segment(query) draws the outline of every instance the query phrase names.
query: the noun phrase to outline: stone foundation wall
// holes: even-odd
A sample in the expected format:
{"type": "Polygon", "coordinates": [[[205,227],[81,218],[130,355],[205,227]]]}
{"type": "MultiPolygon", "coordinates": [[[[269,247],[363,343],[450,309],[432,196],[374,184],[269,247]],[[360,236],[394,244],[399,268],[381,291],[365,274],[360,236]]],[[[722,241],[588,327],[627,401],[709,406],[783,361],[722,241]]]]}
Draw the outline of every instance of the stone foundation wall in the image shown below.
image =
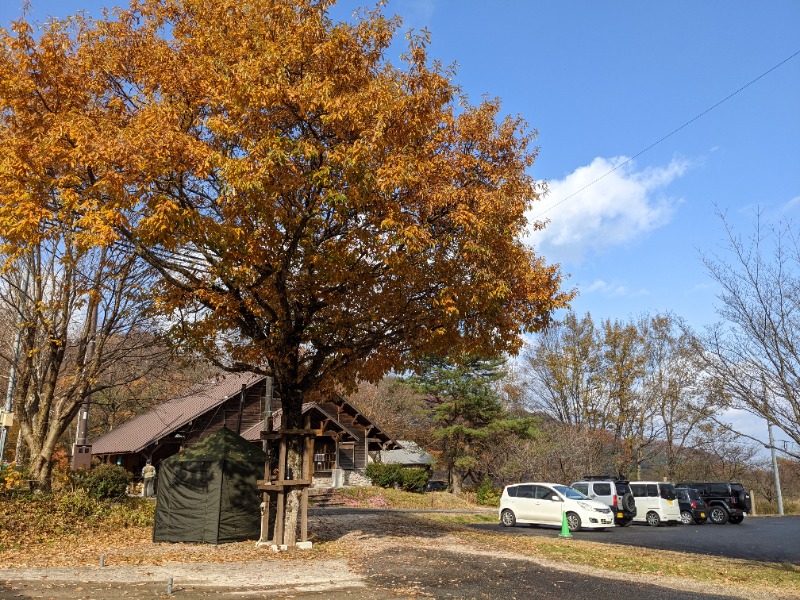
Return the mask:
{"type": "Polygon", "coordinates": [[[365,469],[358,469],[356,470],[342,470],[338,478],[338,486],[335,485],[337,477],[332,474],[331,476],[314,476],[312,486],[314,488],[349,487],[363,487],[372,485],[371,481],[365,474],[365,469]]]}
{"type": "Polygon", "coordinates": [[[355,487],[363,487],[372,485],[371,479],[366,477],[364,468],[352,471],[345,471],[344,485],[355,487]]]}
{"type": "Polygon", "coordinates": [[[329,476],[314,476],[311,487],[314,488],[328,488],[332,487],[332,478],[329,476]]]}

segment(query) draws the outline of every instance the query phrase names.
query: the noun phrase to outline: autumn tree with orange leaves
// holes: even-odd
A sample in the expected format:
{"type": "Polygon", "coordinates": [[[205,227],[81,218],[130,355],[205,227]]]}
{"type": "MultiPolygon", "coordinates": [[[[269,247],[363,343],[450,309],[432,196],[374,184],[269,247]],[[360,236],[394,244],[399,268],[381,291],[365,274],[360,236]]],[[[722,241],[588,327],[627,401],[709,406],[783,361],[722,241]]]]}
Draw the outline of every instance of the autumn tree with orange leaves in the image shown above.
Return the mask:
{"type": "MultiPolygon", "coordinates": [[[[40,135],[29,135],[16,157],[24,166],[27,152],[63,164],[65,176],[54,176],[47,194],[29,192],[27,166],[15,170],[2,185],[2,212],[22,211],[32,223],[15,234],[20,244],[37,235],[41,222],[60,216],[45,208],[53,194],[81,218],[81,232],[99,240],[118,240],[160,274],[155,292],[158,309],[170,319],[172,336],[226,369],[254,371],[272,376],[283,407],[283,428],[301,428],[301,403],[334,388],[352,389],[359,380],[374,381],[389,371],[412,368],[422,355],[516,352],[522,331],[538,331],[572,294],[561,291],[559,267],[547,264],[520,241],[526,226],[525,212],[542,192],[528,172],[534,160],[533,135],[520,118],[503,117],[497,99],[470,105],[454,83],[454,73],[427,57],[425,36],[411,36],[398,68],[386,56],[400,23],[377,10],[360,12],[349,22],[334,22],[329,15],[333,0],[134,0],[130,9],[98,22],[72,21],[70,43],[47,50],[73,64],[78,100],[47,104],[42,86],[62,84],[32,73],[10,78],[30,105],[5,106],[4,120],[33,109],[47,114],[40,135]]],[[[286,525],[291,539],[296,529],[298,494],[291,495],[286,525]]],[[[290,448],[290,465],[299,473],[299,441],[290,448]]]]}
{"type": "Polygon", "coordinates": [[[9,335],[0,348],[0,368],[5,376],[14,370],[13,410],[18,428],[16,459],[27,468],[33,486],[40,491],[50,491],[53,453],[73,422],[82,402],[137,384],[169,367],[167,347],[154,343],[156,330],[151,308],[154,301],[149,293],[154,281],[154,271],[119,242],[115,233],[97,219],[97,183],[80,138],[92,134],[89,127],[108,108],[87,82],[81,44],[65,24],[54,23],[39,35],[25,22],[16,22],[13,32],[1,31],[2,49],[0,56],[0,217],[0,312],[9,335]]]}

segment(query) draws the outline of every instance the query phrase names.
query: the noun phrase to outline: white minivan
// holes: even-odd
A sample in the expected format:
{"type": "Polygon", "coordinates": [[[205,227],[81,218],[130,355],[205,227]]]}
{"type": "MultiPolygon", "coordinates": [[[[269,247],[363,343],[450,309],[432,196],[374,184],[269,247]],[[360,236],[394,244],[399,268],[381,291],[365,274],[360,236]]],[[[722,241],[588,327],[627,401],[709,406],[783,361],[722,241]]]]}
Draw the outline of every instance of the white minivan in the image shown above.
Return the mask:
{"type": "Polygon", "coordinates": [[[499,518],[502,524],[507,527],[513,526],[517,523],[560,526],[565,515],[568,528],[572,532],[587,528],[601,529],[614,526],[614,517],[610,508],[602,503],[591,500],[584,495],[570,487],[553,483],[522,483],[506,486],[500,498],[499,518]]]}
{"type": "Polygon", "coordinates": [[[680,508],[674,484],[666,482],[650,481],[631,481],[629,484],[636,503],[636,515],[633,520],[635,522],[646,523],[651,526],[658,526],[664,523],[670,525],[676,525],[681,522],[680,508]]]}

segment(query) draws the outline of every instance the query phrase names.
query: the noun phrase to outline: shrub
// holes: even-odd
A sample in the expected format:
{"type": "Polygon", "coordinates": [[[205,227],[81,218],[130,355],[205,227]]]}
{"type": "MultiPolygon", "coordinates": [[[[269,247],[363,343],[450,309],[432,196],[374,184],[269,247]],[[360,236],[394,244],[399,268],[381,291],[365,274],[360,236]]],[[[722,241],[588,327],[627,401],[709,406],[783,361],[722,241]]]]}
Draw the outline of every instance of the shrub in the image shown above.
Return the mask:
{"type": "Polygon", "coordinates": [[[401,475],[402,466],[394,464],[370,463],[367,467],[365,471],[366,476],[371,479],[373,485],[380,487],[391,487],[401,482],[402,474],[401,475]]]}
{"type": "Polygon", "coordinates": [[[396,464],[370,463],[367,467],[365,473],[367,477],[371,479],[373,485],[386,488],[391,487],[398,487],[408,491],[421,491],[424,487],[428,480],[429,475],[427,470],[423,468],[405,468],[396,464]]]}
{"type": "Polygon", "coordinates": [[[100,503],[96,497],[90,495],[83,490],[73,492],[67,492],[52,496],[54,500],[57,509],[64,519],[75,519],[89,520],[102,517],[104,506],[100,503]]]}
{"type": "Polygon", "coordinates": [[[133,475],[122,467],[115,465],[108,465],[104,464],[97,467],[88,472],[85,477],[79,484],[92,497],[98,499],[117,499],[125,497],[127,492],[128,487],[133,480],[133,475]]]}
{"type": "Polygon", "coordinates": [[[478,504],[488,506],[499,506],[501,492],[488,477],[485,477],[476,490],[476,499],[478,504]]]}
{"type": "Polygon", "coordinates": [[[424,468],[403,468],[401,474],[402,477],[401,486],[405,491],[422,491],[429,479],[429,471],[424,468]]]}
{"type": "Polygon", "coordinates": [[[17,467],[15,462],[12,462],[8,464],[0,464],[0,489],[9,490],[19,487],[24,482],[29,479],[29,474],[26,469],[17,467]]]}

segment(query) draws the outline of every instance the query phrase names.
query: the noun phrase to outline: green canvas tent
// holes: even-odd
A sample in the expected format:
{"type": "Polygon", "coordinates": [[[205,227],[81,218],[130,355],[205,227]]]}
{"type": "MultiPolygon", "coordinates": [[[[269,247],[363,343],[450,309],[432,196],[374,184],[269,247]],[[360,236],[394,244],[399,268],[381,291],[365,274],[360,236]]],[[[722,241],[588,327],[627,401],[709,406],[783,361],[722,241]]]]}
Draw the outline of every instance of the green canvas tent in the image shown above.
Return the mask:
{"type": "Polygon", "coordinates": [[[265,455],[261,449],[227,429],[223,428],[162,462],[159,469],[153,542],[189,542],[214,544],[260,538],[260,493],[257,488],[257,480],[263,478],[265,455]]]}

